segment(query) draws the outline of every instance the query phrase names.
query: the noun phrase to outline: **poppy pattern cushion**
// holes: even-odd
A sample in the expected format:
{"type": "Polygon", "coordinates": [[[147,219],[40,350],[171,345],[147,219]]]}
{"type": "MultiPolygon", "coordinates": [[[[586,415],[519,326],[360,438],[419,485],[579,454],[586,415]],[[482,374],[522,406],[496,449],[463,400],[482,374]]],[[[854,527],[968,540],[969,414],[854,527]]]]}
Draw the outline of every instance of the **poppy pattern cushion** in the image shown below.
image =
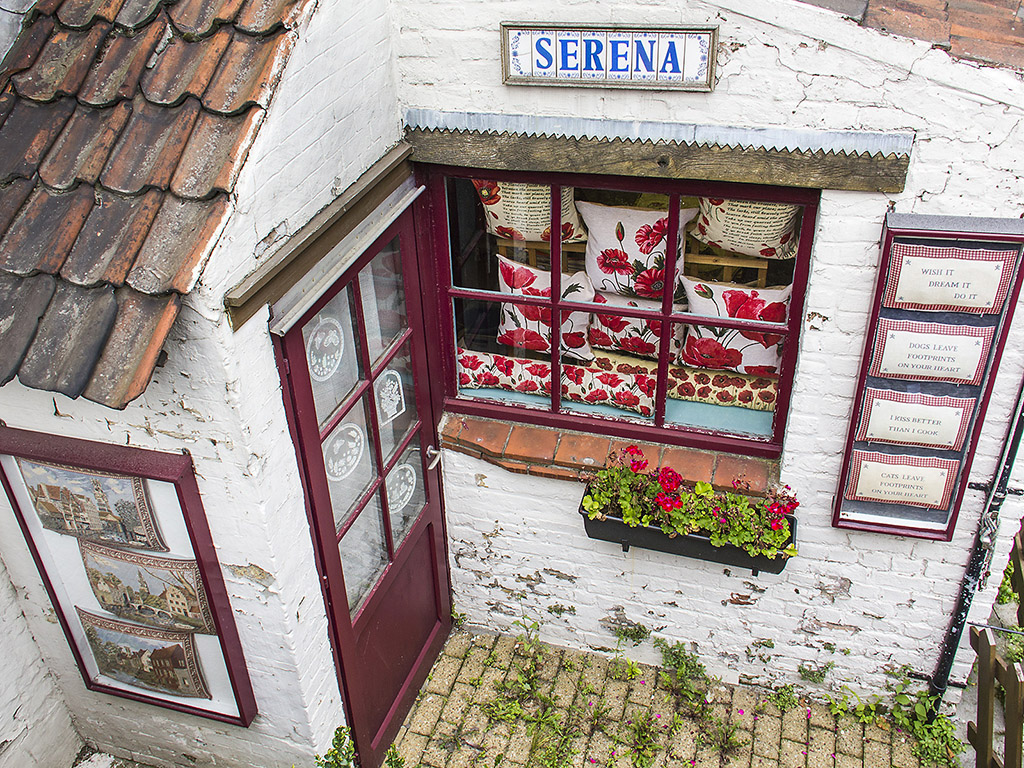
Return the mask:
{"type": "MultiPolygon", "coordinates": [[[[548,307],[519,305],[502,302],[497,340],[501,344],[541,352],[549,352],[551,347],[552,308],[548,307]]],[[[499,289],[505,294],[540,297],[551,297],[550,273],[497,256],[499,267],[499,289]]],[[[589,312],[564,312],[561,324],[561,354],[568,358],[583,361],[593,360],[593,353],[587,340],[590,317],[589,312]]],[[[571,275],[561,275],[561,298],[571,301],[588,302],[593,300],[594,290],[586,274],[579,272],[571,275]]]]}
{"type": "MultiPolygon", "coordinates": [[[[690,325],[687,330],[684,346],[678,357],[680,363],[696,367],[734,371],[760,375],[778,374],[782,335],[761,332],[690,325]]],[[[755,288],[739,284],[698,281],[684,277],[683,283],[691,312],[702,315],[736,318],[783,324],[786,320],[791,286],[781,287],[755,288]]]]}
{"type": "MultiPolygon", "coordinates": [[[[660,349],[661,323],[609,314],[594,313],[591,317],[589,332],[590,347],[622,352],[648,358],[657,359],[660,349]]],[[[660,310],[662,302],[646,299],[631,299],[612,293],[597,292],[593,301],[610,305],[655,310],[660,310]]],[[[677,357],[682,348],[683,338],[685,331],[681,325],[674,325],[674,332],[670,341],[670,349],[671,359],[677,357]]],[[[685,305],[675,305],[676,311],[685,311],[685,305]]]]}
{"type": "Polygon", "coordinates": [[[712,246],[735,253],[771,259],[787,259],[796,256],[798,241],[796,227],[800,212],[800,206],[793,204],[720,199],[716,198],[700,198],[698,221],[690,233],[697,239],[712,246]]]}
{"type": "MultiPolygon", "coordinates": [[[[551,187],[544,185],[473,179],[472,181],[483,206],[488,233],[503,238],[526,241],[551,241],[551,187]]],[[[574,187],[563,187],[561,191],[561,242],[580,242],[586,239],[586,233],[580,223],[578,213],[573,201],[574,187]]]]}
{"type": "MultiPolygon", "coordinates": [[[[638,208],[607,206],[595,203],[577,202],[577,206],[589,233],[585,257],[586,271],[596,290],[605,293],[614,293],[633,298],[657,300],[661,298],[665,281],[665,259],[667,252],[668,212],[638,208]]],[[[696,214],[698,209],[680,209],[680,231],[696,214]]],[[[682,251],[677,254],[676,269],[678,275],[682,275],[682,251]]]]}

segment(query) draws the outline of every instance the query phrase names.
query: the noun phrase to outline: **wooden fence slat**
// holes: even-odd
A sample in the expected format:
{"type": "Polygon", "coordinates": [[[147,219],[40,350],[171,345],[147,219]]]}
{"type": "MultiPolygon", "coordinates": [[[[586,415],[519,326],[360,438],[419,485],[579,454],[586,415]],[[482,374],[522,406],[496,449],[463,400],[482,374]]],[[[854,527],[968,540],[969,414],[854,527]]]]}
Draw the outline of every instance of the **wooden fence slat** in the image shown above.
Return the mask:
{"type": "Polygon", "coordinates": [[[978,700],[977,723],[969,723],[968,738],[976,753],[976,768],[993,768],[993,749],[995,678],[995,666],[996,660],[995,645],[991,630],[970,627],[970,642],[978,657],[978,700]]]}
{"type": "Polygon", "coordinates": [[[1021,768],[1024,755],[1024,734],[1020,725],[1024,720],[1024,667],[1020,664],[1007,665],[999,658],[1005,693],[1005,711],[1006,729],[1004,751],[1004,765],[1016,768],[1021,768]]]}

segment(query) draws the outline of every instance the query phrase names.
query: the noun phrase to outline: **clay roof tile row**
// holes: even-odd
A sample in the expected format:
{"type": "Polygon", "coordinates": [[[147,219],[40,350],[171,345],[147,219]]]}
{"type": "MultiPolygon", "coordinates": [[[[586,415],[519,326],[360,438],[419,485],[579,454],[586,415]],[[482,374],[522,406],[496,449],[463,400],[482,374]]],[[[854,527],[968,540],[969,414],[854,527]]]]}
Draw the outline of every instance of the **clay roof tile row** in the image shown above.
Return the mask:
{"type": "Polygon", "coordinates": [[[229,196],[260,125],[291,46],[300,7],[292,0],[129,0],[39,0],[13,48],[0,63],[0,386],[16,376],[24,385],[88,398],[118,409],[143,392],[185,295],[193,289],[232,209],[229,196]]]}

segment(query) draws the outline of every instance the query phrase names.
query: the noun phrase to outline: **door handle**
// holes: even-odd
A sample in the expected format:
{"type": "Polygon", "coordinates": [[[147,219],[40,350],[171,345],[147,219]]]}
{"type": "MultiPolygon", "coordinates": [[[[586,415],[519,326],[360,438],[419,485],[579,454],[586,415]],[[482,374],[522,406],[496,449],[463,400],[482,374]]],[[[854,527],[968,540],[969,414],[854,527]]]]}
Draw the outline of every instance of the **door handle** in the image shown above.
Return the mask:
{"type": "Polygon", "coordinates": [[[426,455],[430,462],[427,467],[427,471],[433,471],[438,465],[440,463],[442,454],[436,447],[431,445],[426,448],[426,455]]]}

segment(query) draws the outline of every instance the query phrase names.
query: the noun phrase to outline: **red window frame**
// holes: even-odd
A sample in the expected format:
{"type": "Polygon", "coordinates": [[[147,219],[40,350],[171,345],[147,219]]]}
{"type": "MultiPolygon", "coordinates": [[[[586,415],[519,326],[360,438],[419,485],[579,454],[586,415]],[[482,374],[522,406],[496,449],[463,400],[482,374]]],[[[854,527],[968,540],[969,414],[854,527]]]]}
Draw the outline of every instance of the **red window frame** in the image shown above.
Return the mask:
{"type": "MultiPolygon", "coordinates": [[[[427,187],[426,202],[429,225],[425,233],[431,244],[432,254],[424,268],[430,271],[430,282],[437,287],[435,300],[429,303],[434,317],[427,319],[443,351],[440,362],[443,384],[442,405],[447,412],[589,432],[630,440],[654,442],[769,458],[781,456],[797,357],[812,246],[821,190],[694,180],[666,180],[600,175],[504,171],[435,165],[418,165],[418,180],[427,187]],[[788,317],[785,326],[714,316],[672,313],[672,292],[666,289],[660,311],[605,306],[605,313],[651,320],[767,332],[785,337],[778,384],[778,395],[769,437],[728,434],[690,426],[664,424],[667,376],[658,375],[653,425],[630,420],[597,417],[575,412],[560,412],[560,387],[552,386],[551,405],[545,410],[459,396],[455,362],[455,329],[452,320],[452,301],[458,299],[551,307],[553,311],[593,311],[594,306],[561,299],[561,248],[557,238],[551,240],[551,300],[526,296],[497,296],[490,291],[453,286],[446,180],[453,177],[551,185],[552,205],[551,232],[561,231],[560,191],[563,186],[660,194],[670,196],[668,242],[679,242],[678,200],[682,197],[704,196],[803,205],[799,246],[795,261],[788,317]]],[[[561,380],[557,322],[553,325],[551,349],[552,381],[561,380]]],[[[670,360],[669,344],[660,344],[659,370],[665,371],[670,360]]],[[[665,273],[674,274],[677,248],[667,249],[665,273]]]]}

